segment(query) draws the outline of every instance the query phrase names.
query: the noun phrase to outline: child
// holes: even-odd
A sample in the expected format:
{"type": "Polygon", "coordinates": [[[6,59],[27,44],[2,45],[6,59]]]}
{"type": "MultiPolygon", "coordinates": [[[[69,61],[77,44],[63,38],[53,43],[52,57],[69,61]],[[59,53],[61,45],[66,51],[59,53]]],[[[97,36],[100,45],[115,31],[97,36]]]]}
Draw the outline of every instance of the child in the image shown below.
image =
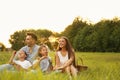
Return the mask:
{"type": "Polygon", "coordinates": [[[16,69],[16,70],[20,71],[18,70],[23,70],[27,71],[32,65],[27,59],[26,61],[27,54],[22,50],[18,51],[19,54],[18,55],[18,60],[13,60],[16,53],[16,51],[14,51],[9,61],[9,64],[12,64],[16,69]]]}
{"type": "Polygon", "coordinates": [[[52,69],[52,63],[50,57],[48,55],[48,49],[46,45],[41,45],[38,51],[38,56],[39,56],[33,63],[33,69],[35,69],[39,64],[40,66],[40,68],[42,72],[50,72],[52,69]]]}

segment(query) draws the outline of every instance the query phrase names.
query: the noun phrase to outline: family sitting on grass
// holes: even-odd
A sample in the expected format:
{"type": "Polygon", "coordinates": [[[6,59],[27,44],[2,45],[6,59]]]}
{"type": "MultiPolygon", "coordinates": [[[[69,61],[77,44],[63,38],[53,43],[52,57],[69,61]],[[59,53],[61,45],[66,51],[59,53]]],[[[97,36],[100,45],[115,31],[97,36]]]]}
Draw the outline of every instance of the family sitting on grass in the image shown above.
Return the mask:
{"type": "Polygon", "coordinates": [[[78,72],[75,66],[75,57],[74,50],[71,45],[68,39],[69,38],[64,37],[64,36],[59,39],[58,43],[58,47],[57,51],[55,55],[55,66],[52,65],[52,63],[51,59],[48,54],[48,47],[45,45],[44,44],[39,46],[39,45],[36,44],[37,38],[37,36],[35,34],[31,33],[27,33],[25,42],[26,44],[26,46],[22,47],[18,52],[14,51],[8,63],[6,64],[0,65],[0,71],[9,70],[15,70],[22,71],[20,70],[27,71],[35,70],[35,71],[39,69],[43,72],[47,73],[53,71],[61,72],[65,72],[69,74],[67,75],[73,76],[77,76],[77,72],[78,72]]]}
{"type": "Polygon", "coordinates": [[[22,50],[19,50],[18,53],[18,58],[19,59],[15,60],[14,59],[16,52],[17,51],[14,51],[8,63],[12,65],[13,65],[15,70],[19,71],[23,70],[21,71],[27,71],[41,69],[42,72],[48,72],[52,70],[52,66],[50,57],[48,57],[48,51],[46,45],[41,45],[38,51],[38,58],[37,56],[36,60],[34,60],[32,64],[30,61],[26,60],[27,56],[26,52],[22,50]],[[40,65],[40,69],[39,67],[40,65]]]}

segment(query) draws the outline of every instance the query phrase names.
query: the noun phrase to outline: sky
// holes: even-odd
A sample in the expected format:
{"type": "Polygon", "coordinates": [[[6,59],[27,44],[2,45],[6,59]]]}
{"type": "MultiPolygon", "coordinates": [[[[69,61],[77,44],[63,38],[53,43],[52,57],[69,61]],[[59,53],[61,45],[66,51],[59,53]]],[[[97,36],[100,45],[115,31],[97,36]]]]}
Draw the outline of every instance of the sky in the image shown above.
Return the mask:
{"type": "Polygon", "coordinates": [[[8,40],[9,40],[10,36],[11,35],[16,31],[22,30],[25,29],[47,29],[56,32],[60,32],[64,30],[68,25],[72,24],[72,23],[75,18],[76,17],[80,16],[82,18],[86,20],[86,19],[94,23],[98,22],[102,19],[112,19],[115,17],[120,17],[120,10],[119,0],[0,0],[0,42],[1,42],[7,47],[11,47],[11,46],[8,40]]]}

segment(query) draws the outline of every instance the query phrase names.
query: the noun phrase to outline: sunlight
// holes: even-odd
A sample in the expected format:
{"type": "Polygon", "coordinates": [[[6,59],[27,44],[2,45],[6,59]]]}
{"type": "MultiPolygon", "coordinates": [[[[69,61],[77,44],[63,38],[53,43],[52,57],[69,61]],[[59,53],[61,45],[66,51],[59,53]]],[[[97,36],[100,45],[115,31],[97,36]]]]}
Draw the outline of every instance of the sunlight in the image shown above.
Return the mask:
{"type": "Polygon", "coordinates": [[[104,18],[106,19],[110,19],[115,17],[116,16],[120,17],[120,12],[119,10],[120,6],[118,0],[58,0],[60,1],[53,0],[47,1],[49,0],[21,0],[19,1],[11,0],[7,2],[5,0],[1,0],[0,3],[0,11],[1,9],[0,18],[0,27],[3,29],[0,29],[0,42],[2,42],[6,47],[10,47],[9,41],[8,41],[11,34],[13,34],[15,31],[23,29],[46,29],[50,30],[54,32],[62,32],[69,24],[70,26],[75,18],[75,17],[79,16],[86,20],[90,23],[96,23],[102,19],[104,18]],[[27,3],[27,7],[26,5],[27,3]]]}
{"type": "Polygon", "coordinates": [[[49,39],[50,42],[52,43],[56,42],[58,38],[54,37],[55,36],[50,36],[49,39]]]}

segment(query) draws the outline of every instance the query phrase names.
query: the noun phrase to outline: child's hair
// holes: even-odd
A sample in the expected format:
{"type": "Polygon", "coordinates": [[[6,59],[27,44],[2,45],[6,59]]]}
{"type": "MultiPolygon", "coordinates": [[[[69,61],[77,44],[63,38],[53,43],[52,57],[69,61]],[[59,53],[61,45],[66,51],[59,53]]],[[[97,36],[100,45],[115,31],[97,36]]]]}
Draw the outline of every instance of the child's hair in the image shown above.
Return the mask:
{"type": "Polygon", "coordinates": [[[26,51],[22,50],[20,50],[17,52],[22,51],[23,51],[26,56],[25,61],[27,59],[27,55],[26,51]]]}
{"type": "Polygon", "coordinates": [[[43,56],[41,55],[40,52],[44,46],[48,51],[48,49],[47,45],[43,44],[41,45],[40,46],[38,50],[38,56],[41,57],[43,56]]]}
{"type": "Polygon", "coordinates": [[[28,55],[27,55],[26,51],[23,50],[23,51],[25,54],[26,55],[25,60],[26,60],[28,55]]]}
{"type": "Polygon", "coordinates": [[[23,51],[27,57],[27,55],[26,51],[24,51],[23,49],[23,51]]]}

